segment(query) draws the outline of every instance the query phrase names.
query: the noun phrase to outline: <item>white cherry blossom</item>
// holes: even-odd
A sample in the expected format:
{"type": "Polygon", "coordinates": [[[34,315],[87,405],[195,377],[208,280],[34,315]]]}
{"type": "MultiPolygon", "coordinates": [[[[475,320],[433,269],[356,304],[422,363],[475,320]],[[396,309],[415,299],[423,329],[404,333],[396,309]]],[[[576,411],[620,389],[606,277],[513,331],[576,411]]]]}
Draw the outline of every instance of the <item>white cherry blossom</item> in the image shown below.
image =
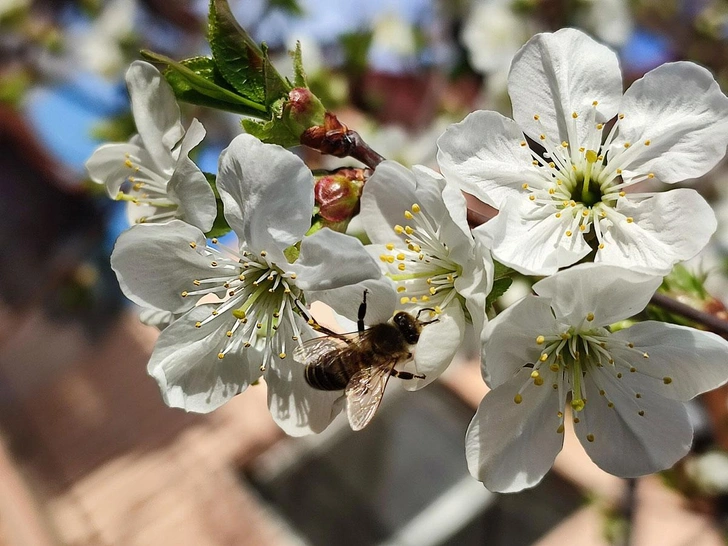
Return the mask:
{"type": "Polygon", "coordinates": [[[437,173],[425,167],[415,166],[411,171],[392,161],[385,161],[379,165],[364,187],[361,202],[361,218],[368,236],[374,244],[367,248],[379,259],[385,274],[395,283],[402,307],[414,314],[427,310],[420,320],[438,319],[423,329],[415,351],[414,363],[418,373],[426,375],[426,379],[409,381],[404,386],[414,389],[420,388],[437,378],[449,365],[462,342],[467,322],[471,322],[479,336],[486,321],[485,304],[493,282],[493,266],[489,252],[473,239],[466,218],[466,202],[461,192],[437,173]]]}
{"type": "Polygon", "coordinates": [[[692,439],[692,428],[683,402],[728,381],[728,342],[715,334],[666,323],[647,321],[613,333],[608,326],[642,311],[662,280],[617,267],[598,264],[581,264],[534,284],[535,297],[531,294],[490,321],[485,330],[484,361],[493,390],[485,396],[469,428],[466,441],[466,452],[470,471],[492,491],[517,491],[537,484],[552,465],[563,444],[564,422],[570,408],[577,436],[593,461],[605,471],[623,477],[634,477],[668,468],[688,452],[692,439]]]}
{"type": "Polygon", "coordinates": [[[300,310],[309,300],[332,291],[338,296],[328,303],[338,309],[357,309],[364,289],[350,286],[382,277],[378,265],[357,239],[325,229],[307,237],[314,205],[313,176],[300,158],[279,146],[264,144],[247,134],[236,137],[221,155],[217,182],[227,221],[239,238],[239,248],[227,248],[214,239],[208,245],[202,230],[181,221],[134,226],[119,237],[111,261],[125,295],[138,304],[184,315],[161,332],[147,370],[158,382],[168,405],[205,413],[221,405],[262,376],[267,383],[269,404],[273,417],[288,434],[297,435],[324,430],[341,408],[334,403],[342,393],[317,391],[306,384],[301,364],[291,358],[293,347],[314,334],[300,310]],[[300,242],[300,255],[292,262],[291,247],[300,242]],[[211,294],[217,302],[198,304],[204,296],[208,302],[211,294]],[[348,299],[341,291],[349,288],[348,299]]]}
{"type": "Polygon", "coordinates": [[[445,177],[460,184],[461,188],[501,211],[482,231],[496,259],[526,274],[549,275],[594,253],[594,261],[623,266],[654,274],[666,274],[676,262],[691,258],[705,246],[716,227],[715,215],[702,197],[692,189],[677,189],[657,194],[634,192],[634,185],[652,178],[669,184],[704,175],[723,158],[728,142],[728,100],[708,70],[687,61],[661,65],[633,84],[622,97],[622,80],[616,54],[575,29],[563,29],[555,33],[535,35],[515,56],[509,76],[509,93],[512,99],[514,120],[490,111],[476,111],[448,129],[439,140],[438,162],[445,177]]]}
{"type": "Polygon", "coordinates": [[[217,212],[214,194],[204,175],[188,156],[189,152],[201,142],[206,133],[200,121],[193,119],[187,131],[183,129],[180,119],[180,111],[172,89],[157,69],[144,61],[134,61],[128,70],[126,76],[137,133],[128,143],[104,144],[96,150],[85,165],[92,181],[105,185],[108,193],[114,199],[129,201],[129,218],[138,223],[160,223],[179,218],[207,232],[211,229],[217,212]]]}

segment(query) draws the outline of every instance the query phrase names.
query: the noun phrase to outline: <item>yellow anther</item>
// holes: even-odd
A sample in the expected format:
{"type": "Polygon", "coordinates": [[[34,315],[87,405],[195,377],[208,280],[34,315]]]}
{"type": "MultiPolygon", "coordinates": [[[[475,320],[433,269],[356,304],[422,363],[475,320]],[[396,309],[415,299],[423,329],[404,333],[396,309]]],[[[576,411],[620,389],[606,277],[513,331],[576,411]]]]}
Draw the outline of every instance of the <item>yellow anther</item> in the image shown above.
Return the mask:
{"type": "Polygon", "coordinates": [[[434,309],[436,314],[442,314],[442,310],[440,306],[435,306],[434,309]]]}
{"type": "Polygon", "coordinates": [[[586,317],[586,320],[590,322],[594,320],[595,316],[594,313],[590,312],[589,312],[586,317]]]}
{"type": "Polygon", "coordinates": [[[529,200],[534,201],[535,201],[536,198],[535,195],[531,194],[530,196],[529,194],[529,200]]]}
{"type": "Polygon", "coordinates": [[[586,159],[589,163],[594,163],[598,160],[598,155],[596,151],[591,149],[587,150],[585,155],[586,159]]]}
{"type": "Polygon", "coordinates": [[[197,328],[200,328],[202,325],[203,324],[199,321],[198,320],[195,324],[196,329],[197,328]]]}
{"type": "Polygon", "coordinates": [[[548,192],[550,195],[554,195],[555,194],[555,190],[554,188],[550,188],[549,187],[548,192]]]}
{"type": "Polygon", "coordinates": [[[219,264],[215,261],[213,261],[209,264],[213,267],[215,267],[219,264]]]}
{"type": "Polygon", "coordinates": [[[245,281],[245,275],[241,274],[238,277],[239,281],[245,281]]]}
{"type": "Polygon", "coordinates": [[[573,119],[577,119],[578,117],[578,113],[576,112],[572,112],[572,117],[573,119]]]}
{"type": "Polygon", "coordinates": [[[617,169],[616,172],[617,175],[621,175],[622,173],[622,169],[617,169]]]}
{"type": "Polygon", "coordinates": [[[533,160],[532,163],[533,166],[538,166],[539,164],[539,162],[535,160],[533,160]]]}
{"type": "Polygon", "coordinates": [[[405,226],[404,230],[407,235],[411,235],[414,233],[414,229],[409,226],[405,226]]]}
{"type": "Polygon", "coordinates": [[[414,303],[413,304],[418,302],[418,298],[416,297],[411,297],[410,302],[410,303],[414,303]]]}
{"type": "Polygon", "coordinates": [[[624,119],[625,115],[623,114],[619,114],[618,117],[620,120],[623,119],[624,119]]]}
{"type": "Polygon", "coordinates": [[[527,142],[525,141],[521,141],[520,144],[521,147],[523,147],[527,146],[527,142]]]}
{"type": "Polygon", "coordinates": [[[619,373],[617,373],[616,377],[619,379],[621,379],[623,375],[621,372],[619,373]]]}
{"type": "Polygon", "coordinates": [[[540,355],[539,359],[541,362],[545,362],[548,358],[549,355],[545,352],[540,355]]]}
{"type": "Polygon", "coordinates": [[[590,213],[589,209],[584,209],[582,212],[582,216],[584,217],[588,217],[590,214],[590,213]]]}
{"type": "Polygon", "coordinates": [[[624,191],[620,191],[618,195],[620,196],[618,197],[624,197],[626,196],[626,192],[624,191]]]}
{"type": "Polygon", "coordinates": [[[614,408],[614,406],[613,402],[609,402],[607,405],[610,409],[613,408],[614,408]]]}
{"type": "Polygon", "coordinates": [[[648,173],[647,177],[650,179],[654,179],[655,176],[654,173],[648,173]]]}
{"type": "Polygon", "coordinates": [[[672,378],[667,376],[663,378],[663,382],[666,386],[667,385],[672,383],[672,378]]]}
{"type": "Polygon", "coordinates": [[[598,101],[594,100],[596,101],[593,101],[592,106],[596,107],[598,105],[598,101]]]}
{"type": "Polygon", "coordinates": [[[572,231],[568,230],[565,233],[565,234],[567,237],[571,237],[573,235],[572,231]]]}
{"type": "Polygon", "coordinates": [[[521,394],[516,394],[514,397],[514,401],[517,405],[518,404],[522,403],[523,399],[521,394]]]}
{"type": "Polygon", "coordinates": [[[550,168],[555,169],[556,167],[555,163],[553,162],[549,162],[549,166],[550,168]]]}
{"type": "Polygon", "coordinates": [[[530,186],[526,183],[523,183],[522,185],[522,189],[527,190],[529,187],[530,186]]]}
{"type": "Polygon", "coordinates": [[[546,140],[546,135],[542,134],[539,135],[540,140],[546,140]]]}
{"type": "Polygon", "coordinates": [[[404,261],[406,257],[404,253],[399,253],[396,255],[396,259],[402,261],[403,259],[404,261]]]}
{"type": "Polygon", "coordinates": [[[579,230],[582,232],[586,231],[586,225],[583,225],[583,224],[579,226],[579,230]]]}
{"type": "Polygon", "coordinates": [[[393,243],[389,243],[386,245],[386,249],[390,251],[394,250],[395,246],[393,243]]]}
{"type": "Polygon", "coordinates": [[[133,166],[132,162],[128,159],[127,158],[124,162],[125,166],[129,168],[133,168],[133,166]]]}
{"type": "Polygon", "coordinates": [[[561,146],[565,148],[568,148],[569,145],[567,141],[562,141],[561,146]]]}
{"type": "Polygon", "coordinates": [[[399,271],[405,271],[406,267],[407,266],[403,263],[399,263],[397,267],[399,271]]]}
{"type": "Polygon", "coordinates": [[[598,247],[600,250],[605,248],[605,247],[604,243],[600,243],[598,246],[598,247]]]}
{"type": "Polygon", "coordinates": [[[212,238],[211,240],[212,244],[216,244],[218,243],[218,239],[216,238],[212,238]]]}
{"type": "Polygon", "coordinates": [[[211,313],[212,316],[216,316],[218,315],[218,311],[216,310],[212,310],[211,313]]]}
{"type": "Polygon", "coordinates": [[[626,220],[626,222],[631,224],[632,222],[633,224],[634,220],[632,217],[627,217],[626,220]]]}
{"type": "Polygon", "coordinates": [[[224,353],[220,352],[217,356],[220,360],[224,359],[225,355],[224,353]]]}
{"type": "Polygon", "coordinates": [[[586,437],[589,442],[593,442],[595,438],[593,434],[590,433],[589,435],[588,433],[586,437]]]}
{"type": "Polygon", "coordinates": [[[297,274],[295,273],[291,273],[289,276],[290,279],[295,280],[297,278],[297,274]]]}
{"type": "Polygon", "coordinates": [[[632,373],[634,373],[638,370],[634,367],[631,367],[629,371],[632,373]]]}
{"type": "Polygon", "coordinates": [[[414,218],[414,217],[410,211],[404,211],[404,215],[406,219],[410,220],[414,218]]]}
{"type": "Polygon", "coordinates": [[[420,298],[422,302],[428,302],[430,300],[429,296],[425,295],[424,295],[420,298]]]}
{"type": "Polygon", "coordinates": [[[410,302],[410,298],[405,296],[400,298],[400,304],[406,304],[410,302]]]}
{"type": "Polygon", "coordinates": [[[555,215],[556,218],[561,218],[561,216],[562,216],[560,212],[557,212],[555,215]]]}
{"type": "Polygon", "coordinates": [[[601,390],[600,388],[599,393],[601,396],[605,396],[606,393],[605,392],[602,388],[601,390]]]}
{"type": "Polygon", "coordinates": [[[604,126],[604,124],[600,123],[599,122],[596,126],[597,130],[602,130],[604,126]]]}
{"type": "Polygon", "coordinates": [[[432,295],[436,295],[437,291],[438,290],[434,287],[430,287],[429,289],[429,293],[432,295]]]}
{"type": "Polygon", "coordinates": [[[183,291],[181,294],[181,297],[186,298],[188,296],[188,292],[187,291],[183,291]]]}
{"type": "Polygon", "coordinates": [[[413,204],[411,208],[412,212],[416,214],[417,213],[421,212],[421,207],[416,203],[414,204],[413,204]]]}
{"type": "Polygon", "coordinates": [[[190,248],[195,249],[197,245],[195,242],[190,242],[189,244],[190,248]]]}
{"type": "Polygon", "coordinates": [[[625,149],[627,149],[631,147],[631,143],[627,142],[626,141],[623,145],[625,149]]]}
{"type": "Polygon", "coordinates": [[[233,332],[231,331],[227,331],[226,333],[226,337],[230,338],[231,336],[232,338],[233,332]]]}
{"type": "Polygon", "coordinates": [[[540,374],[538,370],[533,370],[530,375],[530,377],[536,379],[534,378],[540,377],[540,374]]]}
{"type": "Polygon", "coordinates": [[[198,279],[194,280],[193,279],[193,284],[196,286],[200,286],[201,284],[200,280],[196,280],[198,279]]]}
{"type": "Polygon", "coordinates": [[[649,146],[651,143],[652,142],[648,139],[649,140],[645,140],[644,144],[645,146],[649,146]]]}
{"type": "Polygon", "coordinates": [[[549,369],[553,372],[558,372],[560,368],[558,364],[559,363],[553,362],[549,367],[549,369]]]}
{"type": "Polygon", "coordinates": [[[398,234],[402,234],[404,232],[404,228],[400,225],[395,225],[394,227],[394,231],[398,234]]]}
{"type": "Polygon", "coordinates": [[[395,262],[394,256],[390,255],[389,255],[387,256],[386,257],[386,262],[391,264],[395,262]]]}
{"type": "Polygon", "coordinates": [[[398,293],[401,293],[406,291],[406,287],[401,285],[399,287],[398,285],[397,289],[396,289],[398,293]]]}
{"type": "Polygon", "coordinates": [[[545,342],[545,338],[543,335],[539,335],[536,339],[536,343],[539,345],[541,345],[545,342]]]}
{"type": "Polygon", "coordinates": [[[286,358],[287,354],[284,352],[282,352],[278,354],[279,358],[284,359],[286,358]]]}
{"type": "Polygon", "coordinates": [[[240,308],[236,309],[235,308],[232,312],[233,316],[237,319],[242,320],[246,318],[246,314],[244,310],[240,308]]]}
{"type": "Polygon", "coordinates": [[[644,359],[649,359],[649,354],[646,352],[644,352],[642,356],[643,356],[644,359]]]}
{"type": "Polygon", "coordinates": [[[544,380],[541,376],[534,378],[534,382],[533,380],[535,386],[542,386],[544,382],[544,380]]]}
{"type": "Polygon", "coordinates": [[[564,425],[562,424],[560,424],[557,429],[557,433],[559,434],[563,434],[564,432],[564,425]]]}
{"type": "Polygon", "coordinates": [[[540,116],[536,114],[536,115],[533,116],[533,118],[536,122],[537,121],[540,119],[540,116]]]}
{"type": "Polygon", "coordinates": [[[266,257],[267,255],[267,251],[263,250],[260,252],[260,256],[262,257],[266,257]]]}

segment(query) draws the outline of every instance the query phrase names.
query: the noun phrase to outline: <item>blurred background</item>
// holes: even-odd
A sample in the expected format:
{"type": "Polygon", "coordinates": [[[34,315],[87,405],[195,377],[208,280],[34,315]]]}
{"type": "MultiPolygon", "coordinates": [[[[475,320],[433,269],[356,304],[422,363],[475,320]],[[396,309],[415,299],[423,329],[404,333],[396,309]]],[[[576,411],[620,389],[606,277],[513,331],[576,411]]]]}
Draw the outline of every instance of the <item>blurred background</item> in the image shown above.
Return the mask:
{"type": "MultiPolygon", "coordinates": [[[[481,381],[475,341],[469,343],[441,381],[412,396],[392,385],[379,415],[366,430],[353,435],[341,417],[321,436],[293,440],[280,433],[267,412],[265,384],[255,386],[210,416],[190,415],[166,407],[145,367],[158,331],[139,322],[137,310],[121,294],[108,262],[116,236],[127,227],[125,204],[108,200],[103,188],[87,180],[83,163],[101,142],[127,140],[134,130],[122,74],[143,47],[178,59],[208,52],[204,37],[206,0],[0,0],[0,517],[0,546],[53,545],[197,545],[415,545],[722,545],[728,536],[728,410],[726,389],[715,391],[690,404],[697,436],[690,456],[663,475],[627,481],[604,474],[591,463],[571,433],[553,470],[539,487],[516,495],[493,495],[467,474],[463,445],[465,430],[486,389],[481,381]]],[[[289,52],[299,40],[312,89],[340,118],[386,158],[435,167],[436,140],[446,127],[479,107],[511,113],[505,86],[511,57],[533,33],[569,26],[580,27],[619,52],[626,86],[659,64],[688,58],[711,69],[724,91],[728,89],[728,0],[282,0],[230,0],[235,15],[257,41],[266,41],[284,74],[291,71],[289,52]]],[[[718,213],[720,228],[708,250],[669,279],[670,294],[691,305],[726,318],[728,237],[728,171],[725,161],[696,185],[718,213]]],[[[182,114],[200,119],[209,133],[194,158],[204,171],[215,172],[219,153],[240,130],[239,116],[187,106],[182,114]]],[[[332,168],[357,162],[325,158],[301,149],[310,166],[332,168]]],[[[498,304],[504,307],[530,288],[524,278],[498,304]]]]}

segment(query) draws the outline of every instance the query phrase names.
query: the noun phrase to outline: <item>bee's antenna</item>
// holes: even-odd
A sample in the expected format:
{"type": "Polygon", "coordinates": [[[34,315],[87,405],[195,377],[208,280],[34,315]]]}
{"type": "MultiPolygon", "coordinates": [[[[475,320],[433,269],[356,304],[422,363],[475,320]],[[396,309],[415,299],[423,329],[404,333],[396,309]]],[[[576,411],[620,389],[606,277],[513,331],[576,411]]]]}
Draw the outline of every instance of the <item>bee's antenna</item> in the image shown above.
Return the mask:
{"type": "Polygon", "coordinates": [[[421,308],[418,312],[416,316],[416,320],[422,325],[427,325],[435,322],[439,322],[438,318],[428,321],[422,321],[421,322],[420,317],[423,312],[428,311],[432,313],[432,314],[436,314],[437,313],[435,309],[433,308],[421,308]]]}

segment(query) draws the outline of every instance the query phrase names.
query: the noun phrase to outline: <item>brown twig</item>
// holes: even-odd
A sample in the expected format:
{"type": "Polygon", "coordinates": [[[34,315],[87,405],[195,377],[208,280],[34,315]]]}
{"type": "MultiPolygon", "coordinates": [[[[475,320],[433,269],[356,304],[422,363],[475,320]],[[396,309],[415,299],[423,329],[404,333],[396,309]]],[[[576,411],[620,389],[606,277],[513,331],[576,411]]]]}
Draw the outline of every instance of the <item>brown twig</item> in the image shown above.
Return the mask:
{"type": "Polygon", "coordinates": [[[374,168],[385,159],[370,147],[356,131],[350,130],[347,126],[340,122],[334,114],[326,112],[324,125],[311,127],[305,131],[300,138],[301,144],[308,146],[319,151],[320,153],[337,157],[351,157],[360,161],[370,168],[374,168]]]}
{"type": "Polygon", "coordinates": [[[710,331],[722,336],[728,338],[728,322],[712,314],[701,311],[660,293],[653,294],[650,303],[659,307],[670,313],[677,314],[697,323],[705,327],[710,331]]]}

